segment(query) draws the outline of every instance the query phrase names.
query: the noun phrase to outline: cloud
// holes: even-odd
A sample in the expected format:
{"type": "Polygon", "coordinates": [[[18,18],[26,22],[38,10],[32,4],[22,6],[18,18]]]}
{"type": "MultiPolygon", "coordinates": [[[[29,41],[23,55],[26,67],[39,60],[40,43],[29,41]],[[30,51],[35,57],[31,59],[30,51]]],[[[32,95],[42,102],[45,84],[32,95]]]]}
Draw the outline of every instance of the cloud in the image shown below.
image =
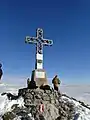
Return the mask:
{"type": "Polygon", "coordinates": [[[1,83],[7,83],[19,85],[17,84],[24,84],[22,85],[26,84],[28,76],[24,76],[16,75],[7,75],[3,76],[3,77],[1,81],[1,83]]]}

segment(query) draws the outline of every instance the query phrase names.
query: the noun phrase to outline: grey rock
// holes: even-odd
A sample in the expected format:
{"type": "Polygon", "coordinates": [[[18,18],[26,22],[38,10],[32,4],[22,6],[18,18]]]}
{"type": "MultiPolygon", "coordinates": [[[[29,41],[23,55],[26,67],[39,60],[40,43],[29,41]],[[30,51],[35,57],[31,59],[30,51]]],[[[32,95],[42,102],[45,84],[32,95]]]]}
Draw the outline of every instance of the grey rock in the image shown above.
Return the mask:
{"type": "MultiPolygon", "coordinates": [[[[20,119],[23,120],[71,120],[74,115],[75,115],[74,108],[74,104],[70,103],[67,99],[62,99],[62,94],[61,94],[58,92],[52,89],[48,90],[42,90],[38,88],[36,89],[32,89],[22,88],[24,89],[19,89],[18,94],[19,97],[22,96],[24,100],[24,107],[20,108],[19,108],[17,104],[16,104],[12,106],[12,110],[11,113],[13,114],[9,114],[9,118],[11,118],[13,115],[13,119],[12,120],[18,116],[20,116],[20,119]],[[41,114],[39,110],[39,106],[41,101],[43,102],[44,106],[44,112],[41,114]],[[31,114],[31,116],[28,115],[31,114]]],[[[8,114],[6,113],[5,113],[2,118],[6,118],[4,117],[8,114]]],[[[2,119],[5,120],[7,119],[2,119]]]]}

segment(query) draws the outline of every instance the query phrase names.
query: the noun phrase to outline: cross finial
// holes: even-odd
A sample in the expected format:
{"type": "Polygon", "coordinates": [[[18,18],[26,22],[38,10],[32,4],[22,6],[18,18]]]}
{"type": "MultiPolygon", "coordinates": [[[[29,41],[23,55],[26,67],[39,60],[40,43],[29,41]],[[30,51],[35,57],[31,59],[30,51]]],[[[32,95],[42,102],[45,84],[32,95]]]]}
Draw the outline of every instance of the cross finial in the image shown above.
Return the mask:
{"type": "Polygon", "coordinates": [[[36,32],[37,39],[38,38],[44,39],[43,38],[43,29],[39,28],[38,28],[36,32]]]}

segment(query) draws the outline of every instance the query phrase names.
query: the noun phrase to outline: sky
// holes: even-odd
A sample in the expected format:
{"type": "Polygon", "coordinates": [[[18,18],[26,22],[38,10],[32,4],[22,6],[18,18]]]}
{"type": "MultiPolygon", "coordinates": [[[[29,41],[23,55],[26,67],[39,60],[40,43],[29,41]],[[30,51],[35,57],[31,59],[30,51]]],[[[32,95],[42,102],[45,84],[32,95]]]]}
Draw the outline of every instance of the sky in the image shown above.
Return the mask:
{"type": "Polygon", "coordinates": [[[3,0],[1,1],[0,2],[0,61],[3,65],[2,70],[3,68],[3,81],[8,82],[16,83],[24,81],[25,82],[27,78],[31,76],[31,72],[35,67],[35,45],[33,44],[25,44],[25,36],[29,35],[30,36],[36,36],[36,29],[41,27],[44,31],[44,38],[48,38],[53,40],[53,45],[51,46],[45,46],[44,49],[44,68],[47,74],[48,79],[51,80],[54,76],[56,74],[58,75],[63,84],[90,84],[90,0],[21,0],[3,0]]]}

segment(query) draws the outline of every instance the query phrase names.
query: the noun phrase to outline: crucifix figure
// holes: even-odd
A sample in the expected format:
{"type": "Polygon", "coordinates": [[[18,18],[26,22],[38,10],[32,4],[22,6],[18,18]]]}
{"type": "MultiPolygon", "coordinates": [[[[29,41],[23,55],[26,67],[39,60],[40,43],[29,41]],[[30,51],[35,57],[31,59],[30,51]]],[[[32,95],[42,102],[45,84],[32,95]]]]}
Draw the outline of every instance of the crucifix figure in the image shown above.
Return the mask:
{"type": "Polygon", "coordinates": [[[32,43],[36,44],[36,58],[35,69],[43,69],[43,48],[44,44],[46,46],[51,46],[53,43],[53,41],[48,39],[44,39],[43,36],[43,29],[39,28],[36,30],[36,37],[34,37],[26,36],[25,41],[25,43],[32,43]]]}

